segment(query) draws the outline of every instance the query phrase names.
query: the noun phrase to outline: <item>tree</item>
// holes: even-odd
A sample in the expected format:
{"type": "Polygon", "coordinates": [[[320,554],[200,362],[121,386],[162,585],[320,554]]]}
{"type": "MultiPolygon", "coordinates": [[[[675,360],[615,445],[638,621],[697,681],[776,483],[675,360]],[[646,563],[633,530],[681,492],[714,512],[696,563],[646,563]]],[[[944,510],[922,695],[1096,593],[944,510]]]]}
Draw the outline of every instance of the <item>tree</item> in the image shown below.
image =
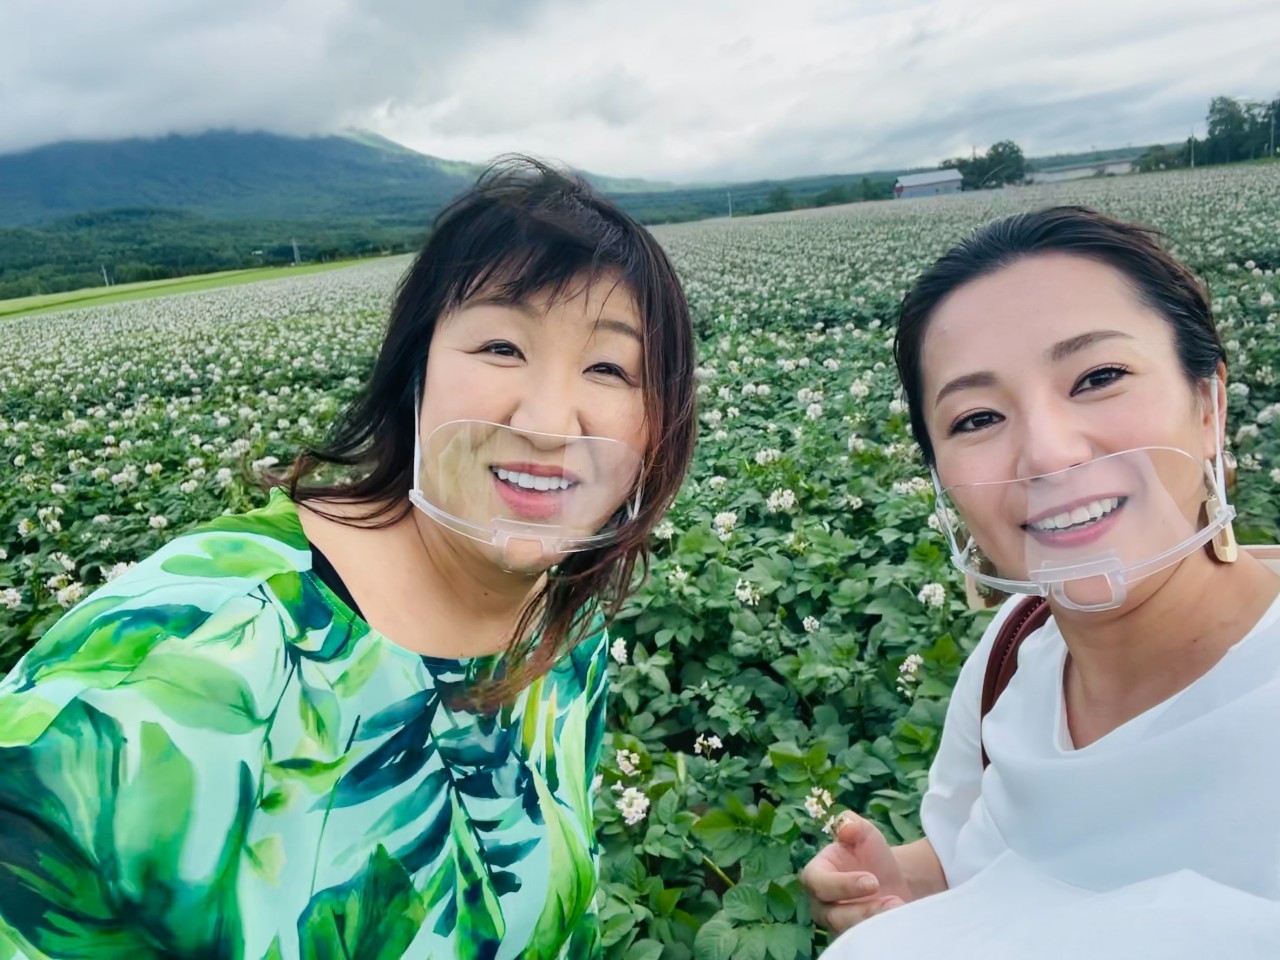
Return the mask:
{"type": "Polygon", "coordinates": [[[1237,101],[1229,97],[1219,96],[1210,101],[1207,118],[1207,163],[1228,163],[1246,158],[1245,147],[1247,136],[1248,120],[1244,107],[1237,101]]]}
{"type": "Polygon", "coordinates": [[[790,191],[784,186],[778,186],[769,193],[760,212],[779,212],[792,210],[795,204],[790,191]]]}
{"type": "Polygon", "coordinates": [[[1026,177],[1026,160],[1022,150],[1013,140],[1003,140],[991,145],[985,156],[987,168],[983,177],[991,185],[1021,183],[1026,177]]]}
{"type": "Polygon", "coordinates": [[[970,158],[952,158],[942,161],[941,167],[958,169],[963,177],[963,189],[970,190],[999,187],[1004,184],[1022,182],[1026,175],[1026,161],[1022,149],[1012,140],[1004,140],[992,145],[986,153],[970,158]]]}
{"type": "Polygon", "coordinates": [[[841,184],[826,189],[816,195],[813,201],[814,205],[818,207],[849,203],[852,199],[847,188],[841,184]]]}
{"type": "Polygon", "coordinates": [[[1186,145],[1171,150],[1163,145],[1156,145],[1146,150],[1134,163],[1135,172],[1144,173],[1186,167],[1188,159],[1188,150],[1186,145]]]}

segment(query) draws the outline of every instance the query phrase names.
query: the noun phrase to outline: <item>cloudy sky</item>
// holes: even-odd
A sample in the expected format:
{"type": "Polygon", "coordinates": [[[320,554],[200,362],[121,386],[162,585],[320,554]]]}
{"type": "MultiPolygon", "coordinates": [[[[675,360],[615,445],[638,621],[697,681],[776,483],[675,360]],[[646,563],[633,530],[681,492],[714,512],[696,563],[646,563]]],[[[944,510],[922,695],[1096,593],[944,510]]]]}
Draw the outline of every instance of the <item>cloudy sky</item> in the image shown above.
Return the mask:
{"type": "Polygon", "coordinates": [[[0,0],[0,153],[65,139],[110,138],[227,128],[311,135],[359,125],[441,158],[481,161],[507,151],[531,152],[603,174],[683,181],[759,178],[930,164],[1002,138],[1014,138],[1030,155],[1178,139],[1203,126],[1207,101],[1216,94],[1263,98],[1280,93],[1280,3],[1271,0],[732,0],[90,0],[0,0]]]}

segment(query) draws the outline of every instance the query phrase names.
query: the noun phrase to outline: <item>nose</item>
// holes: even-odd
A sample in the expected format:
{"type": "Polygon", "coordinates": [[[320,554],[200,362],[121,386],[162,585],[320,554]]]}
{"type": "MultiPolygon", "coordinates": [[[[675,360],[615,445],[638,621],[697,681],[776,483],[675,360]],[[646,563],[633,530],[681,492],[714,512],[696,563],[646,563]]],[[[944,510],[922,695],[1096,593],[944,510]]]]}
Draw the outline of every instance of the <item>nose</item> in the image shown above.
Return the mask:
{"type": "Polygon", "coordinates": [[[575,436],[582,436],[581,410],[580,399],[574,385],[565,378],[544,378],[530,378],[516,398],[508,420],[510,427],[530,433],[575,436]]]}
{"type": "Polygon", "coordinates": [[[1094,447],[1087,433],[1069,410],[1054,404],[1042,404],[1023,412],[1015,474],[1018,479],[1027,479],[1057,472],[1091,460],[1095,454],[1094,447]]]}

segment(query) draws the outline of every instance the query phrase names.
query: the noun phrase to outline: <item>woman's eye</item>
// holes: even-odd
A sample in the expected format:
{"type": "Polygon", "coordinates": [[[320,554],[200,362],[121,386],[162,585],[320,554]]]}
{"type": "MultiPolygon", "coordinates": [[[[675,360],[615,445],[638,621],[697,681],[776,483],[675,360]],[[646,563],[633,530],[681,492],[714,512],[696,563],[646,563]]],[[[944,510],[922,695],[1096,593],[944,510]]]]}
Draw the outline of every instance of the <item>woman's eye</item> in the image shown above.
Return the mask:
{"type": "Polygon", "coordinates": [[[961,418],[954,423],[950,429],[951,434],[968,433],[973,433],[995,424],[1003,419],[1000,415],[991,411],[980,411],[961,418]]]}
{"type": "Polygon", "coordinates": [[[514,345],[506,341],[494,341],[484,345],[480,352],[503,357],[517,358],[518,359],[523,358],[521,351],[514,345]]]}
{"type": "Polygon", "coordinates": [[[1118,366],[1107,366],[1090,371],[1080,378],[1072,391],[1073,395],[1077,393],[1104,388],[1127,376],[1129,372],[1126,368],[1118,366]]]}
{"type": "Polygon", "coordinates": [[[588,372],[615,378],[629,384],[633,384],[633,379],[624,369],[617,365],[612,363],[599,363],[588,368],[588,372]]]}

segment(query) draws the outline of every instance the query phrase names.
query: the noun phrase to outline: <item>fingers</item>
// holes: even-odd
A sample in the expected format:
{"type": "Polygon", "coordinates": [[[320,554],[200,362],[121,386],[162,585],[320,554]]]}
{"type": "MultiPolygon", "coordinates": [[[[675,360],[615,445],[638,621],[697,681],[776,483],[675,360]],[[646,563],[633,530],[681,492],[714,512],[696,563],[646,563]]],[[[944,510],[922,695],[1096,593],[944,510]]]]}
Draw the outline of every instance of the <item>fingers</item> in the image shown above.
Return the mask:
{"type": "Polygon", "coordinates": [[[855,846],[874,835],[879,835],[879,830],[872,822],[851,811],[845,811],[837,822],[834,834],[838,842],[850,846],[855,846]]]}
{"type": "Polygon", "coordinates": [[[900,898],[875,896],[854,902],[835,905],[824,905],[821,914],[814,912],[814,920],[838,935],[877,914],[902,906],[903,902],[900,898]]]}
{"type": "Polygon", "coordinates": [[[830,904],[860,899],[878,893],[879,882],[875,875],[865,871],[840,871],[816,859],[806,867],[800,878],[814,901],[830,904]]]}

